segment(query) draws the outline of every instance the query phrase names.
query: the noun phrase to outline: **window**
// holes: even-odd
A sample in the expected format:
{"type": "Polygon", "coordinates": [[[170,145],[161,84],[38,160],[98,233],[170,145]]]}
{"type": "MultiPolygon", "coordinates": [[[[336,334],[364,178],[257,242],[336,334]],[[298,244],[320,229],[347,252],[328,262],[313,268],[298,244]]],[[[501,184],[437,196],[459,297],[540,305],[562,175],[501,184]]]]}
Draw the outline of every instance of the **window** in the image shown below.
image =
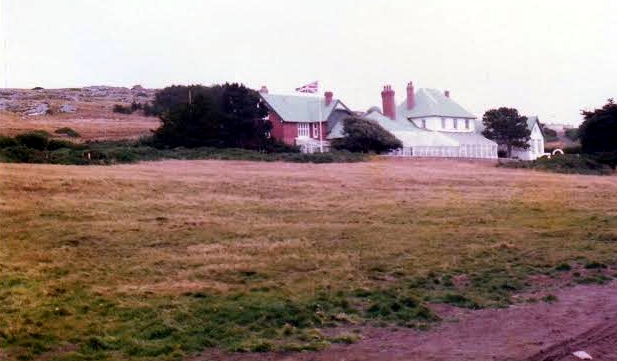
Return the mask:
{"type": "Polygon", "coordinates": [[[470,121],[469,119],[465,119],[465,127],[466,129],[470,129],[470,121]]]}
{"type": "Polygon", "coordinates": [[[426,119],[422,119],[422,128],[426,128],[426,119]]]}
{"type": "Polygon", "coordinates": [[[310,132],[309,123],[298,123],[298,137],[308,137],[310,136],[310,132]]]}
{"type": "Polygon", "coordinates": [[[458,129],[458,119],[453,119],[453,127],[454,129],[458,129]]]}
{"type": "Polygon", "coordinates": [[[319,123],[313,123],[313,138],[319,138],[319,123]]]}
{"type": "Polygon", "coordinates": [[[446,118],[441,118],[441,125],[442,129],[445,129],[446,127],[446,118]]]}

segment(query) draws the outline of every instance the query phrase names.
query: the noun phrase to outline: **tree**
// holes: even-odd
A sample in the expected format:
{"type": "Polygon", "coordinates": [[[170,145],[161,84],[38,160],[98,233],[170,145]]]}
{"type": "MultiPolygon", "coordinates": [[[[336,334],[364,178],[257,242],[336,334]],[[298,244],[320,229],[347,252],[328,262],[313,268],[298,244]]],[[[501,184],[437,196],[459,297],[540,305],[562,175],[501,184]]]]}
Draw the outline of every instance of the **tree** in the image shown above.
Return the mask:
{"type": "Polygon", "coordinates": [[[544,136],[545,141],[548,142],[554,142],[559,140],[558,134],[555,130],[548,127],[544,124],[541,123],[540,125],[542,129],[544,136]]]}
{"type": "Polygon", "coordinates": [[[378,153],[389,151],[402,147],[402,143],[397,138],[374,121],[355,117],[344,119],[343,138],[334,140],[332,143],[333,148],[348,150],[354,152],[368,152],[372,151],[378,153]]]}
{"type": "Polygon", "coordinates": [[[565,132],[564,131],[566,137],[572,141],[574,141],[578,140],[579,136],[579,132],[578,128],[572,128],[570,129],[566,129],[565,132]]]}
{"type": "Polygon", "coordinates": [[[179,146],[192,147],[206,146],[221,147],[236,147],[262,150],[271,147],[272,141],[268,137],[272,124],[266,119],[267,109],[257,92],[237,83],[227,84],[208,87],[198,85],[188,86],[174,86],[166,88],[157,94],[153,107],[161,111],[160,118],[163,124],[154,133],[154,144],[163,147],[175,147],[179,146]]]}
{"type": "Polygon", "coordinates": [[[485,130],[481,133],[488,138],[493,140],[499,144],[506,147],[507,157],[511,157],[513,147],[528,149],[531,132],[527,125],[527,117],[519,115],[518,110],[513,108],[500,107],[500,108],[487,110],[483,117],[483,123],[485,130]]]}
{"type": "Polygon", "coordinates": [[[608,99],[607,103],[601,108],[590,111],[583,111],[584,121],[579,128],[578,132],[581,143],[581,149],[583,153],[593,155],[601,162],[607,164],[614,169],[617,164],[617,106],[613,99],[608,99]]]}

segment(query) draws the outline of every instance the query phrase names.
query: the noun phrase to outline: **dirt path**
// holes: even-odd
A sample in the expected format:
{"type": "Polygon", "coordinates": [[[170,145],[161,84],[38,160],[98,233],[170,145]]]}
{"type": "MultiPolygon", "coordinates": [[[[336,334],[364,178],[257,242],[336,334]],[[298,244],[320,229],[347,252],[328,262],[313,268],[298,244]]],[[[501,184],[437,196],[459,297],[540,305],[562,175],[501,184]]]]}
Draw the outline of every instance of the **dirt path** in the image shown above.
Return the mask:
{"type": "Polygon", "coordinates": [[[617,320],[612,320],[602,323],[582,334],[566,340],[536,354],[525,361],[559,361],[573,360],[577,359],[571,355],[574,351],[584,350],[598,360],[617,360],[617,320]]]}
{"type": "Polygon", "coordinates": [[[435,307],[445,320],[436,328],[424,332],[405,329],[377,328],[368,328],[363,331],[363,340],[351,345],[335,345],[326,351],[307,353],[231,354],[216,352],[210,352],[192,360],[265,360],[288,361],[292,360],[317,361],[420,360],[424,361],[449,360],[497,360],[560,361],[578,360],[570,352],[584,349],[596,360],[617,361],[617,281],[607,285],[578,286],[553,292],[557,297],[557,302],[551,303],[518,304],[506,309],[464,310],[442,306],[435,307]]]}

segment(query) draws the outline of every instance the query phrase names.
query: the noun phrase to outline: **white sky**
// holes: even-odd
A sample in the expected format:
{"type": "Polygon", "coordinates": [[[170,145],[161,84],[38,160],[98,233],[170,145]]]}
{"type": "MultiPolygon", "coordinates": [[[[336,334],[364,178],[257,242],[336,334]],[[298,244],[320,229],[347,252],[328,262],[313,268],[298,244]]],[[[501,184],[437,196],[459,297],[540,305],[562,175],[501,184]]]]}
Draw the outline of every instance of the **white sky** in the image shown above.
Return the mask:
{"type": "Polygon", "coordinates": [[[411,79],[415,86],[450,90],[452,98],[480,117],[489,108],[502,106],[515,107],[525,115],[538,115],[543,123],[580,123],[580,110],[602,106],[608,98],[617,96],[617,0],[517,0],[513,1],[465,0],[365,0],[236,0],[170,1],[140,0],[0,0],[0,86],[15,88],[43,87],[48,88],[100,85],[163,87],[171,84],[240,82],[257,89],[265,83],[272,93],[290,93],[296,87],[314,80],[320,80],[320,93],[328,89],[354,110],[365,110],[373,105],[381,106],[380,90],[384,84],[391,84],[396,91],[397,103],[404,100],[406,83],[411,79]]]}

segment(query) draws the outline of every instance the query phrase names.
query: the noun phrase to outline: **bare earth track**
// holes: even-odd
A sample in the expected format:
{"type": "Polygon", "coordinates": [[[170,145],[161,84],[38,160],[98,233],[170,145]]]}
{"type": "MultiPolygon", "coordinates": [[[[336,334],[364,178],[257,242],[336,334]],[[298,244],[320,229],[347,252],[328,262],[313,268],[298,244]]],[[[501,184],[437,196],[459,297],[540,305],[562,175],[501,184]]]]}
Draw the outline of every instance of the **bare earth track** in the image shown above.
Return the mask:
{"type": "Polygon", "coordinates": [[[506,309],[489,309],[474,311],[439,305],[435,309],[445,319],[442,324],[429,331],[418,331],[406,329],[372,328],[363,330],[363,339],[357,343],[349,345],[336,345],[321,352],[299,353],[236,354],[209,352],[191,361],[220,360],[249,361],[257,360],[284,361],[300,360],[305,361],[332,361],[407,360],[438,361],[455,360],[459,361],[484,360],[509,361],[519,360],[532,361],[573,361],[578,359],[571,354],[575,351],[586,350],[595,360],[608,361],[617,361],[617,281],[607,285],[578,286],[554,292],[559,301],[553,303],[517,304],[506,309]]]}

